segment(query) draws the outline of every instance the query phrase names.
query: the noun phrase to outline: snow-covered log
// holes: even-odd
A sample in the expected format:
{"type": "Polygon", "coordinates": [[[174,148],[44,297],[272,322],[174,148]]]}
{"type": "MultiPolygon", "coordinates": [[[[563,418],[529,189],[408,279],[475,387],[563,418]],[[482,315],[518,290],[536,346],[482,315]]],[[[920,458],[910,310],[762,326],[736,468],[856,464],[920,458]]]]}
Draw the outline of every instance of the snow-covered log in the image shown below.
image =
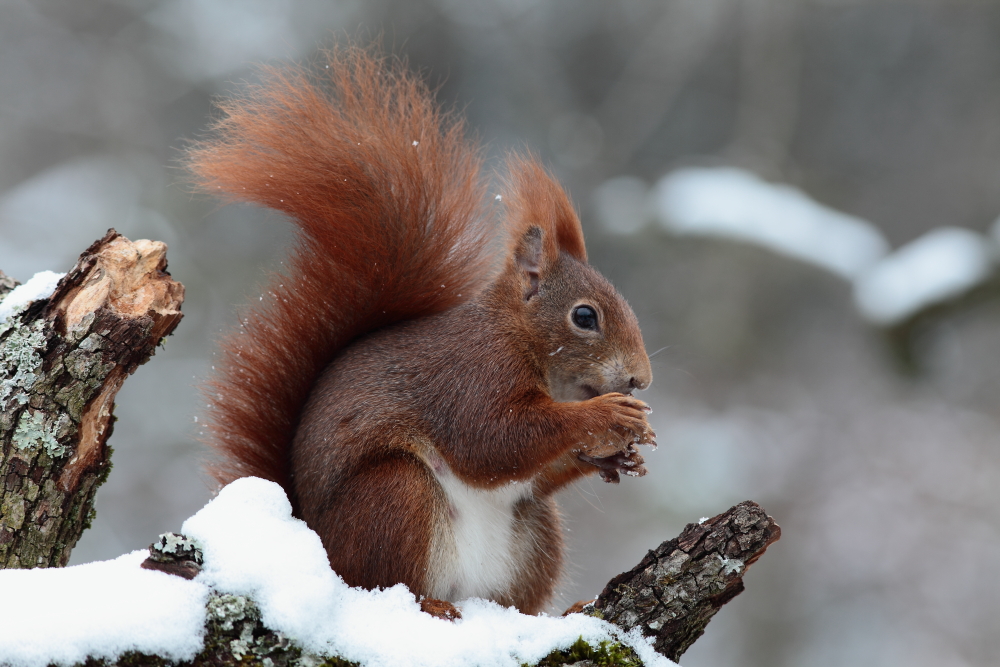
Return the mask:
{"type": "Polygon", "coordinates": [[[143,240],[133,242],[111,230],[82,254],[74,267],[64,276],[45,271],[21,286],[5,276],[0,279],[0,406],[0,569],[63,566],[91,518],[96,489],[103,483],[110,466],[107,442],[112,430],[114,398],[127,376],[152,355],[155,348],[178,324],[185,289],[166,273],[165,243],[143,240]]]}

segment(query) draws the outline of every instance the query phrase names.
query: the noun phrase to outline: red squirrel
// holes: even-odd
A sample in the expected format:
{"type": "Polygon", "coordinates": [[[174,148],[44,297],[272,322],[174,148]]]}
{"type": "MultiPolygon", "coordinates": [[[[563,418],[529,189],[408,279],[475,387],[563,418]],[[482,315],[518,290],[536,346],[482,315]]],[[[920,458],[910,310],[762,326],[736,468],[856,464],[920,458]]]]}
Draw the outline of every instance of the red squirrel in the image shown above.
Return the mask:
{"type": "Polygon", "coordinates": [[[467,138],[462,118],[439,109],[427,87],[398,63],[358,48],[329,52],[320,67],[272,71],[241,97],[224,101],[209,138],[192,146],[187,161],[202,190],[284,212],[297,226],[299,235],[281,274],[274,276],[259,303],[241,315],[241,328],[224,340],[215,378],[208,387],[210,444],[221,458],[211,472],[220,483],[251,475],[275,481],[286,489],[296,514],[320,535],[334,570],[350,585],[372,588],[404,583],[417,595],[453,601],[476,595],[535,614],[549,602],[560,574],[564,546],[553,492],[584,475],[598,472],[606,482],[646,472],[635,445],[654,444],[645,403],[630,394],[648,387],[653,377],[637,321],[629,305],[588,262],[580,223],[565,192],[533,157],[510,156],[500,196],[489,197],[480,145],[467,138]]]}

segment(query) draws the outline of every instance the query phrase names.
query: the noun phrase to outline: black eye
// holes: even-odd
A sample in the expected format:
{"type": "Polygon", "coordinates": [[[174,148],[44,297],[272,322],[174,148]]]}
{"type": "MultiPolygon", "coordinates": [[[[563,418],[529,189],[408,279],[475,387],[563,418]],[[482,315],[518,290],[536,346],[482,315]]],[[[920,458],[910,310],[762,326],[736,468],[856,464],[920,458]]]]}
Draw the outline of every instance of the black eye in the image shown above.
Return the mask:
{"type": "Polygon", "coordinates": [[[596,311],[592,307],[585,305],[581,305],[574,308],[572,312],[572,320],[575,325],[582,329],[589,330],[597,330],[598,326],[597,315],[596,311]]]}

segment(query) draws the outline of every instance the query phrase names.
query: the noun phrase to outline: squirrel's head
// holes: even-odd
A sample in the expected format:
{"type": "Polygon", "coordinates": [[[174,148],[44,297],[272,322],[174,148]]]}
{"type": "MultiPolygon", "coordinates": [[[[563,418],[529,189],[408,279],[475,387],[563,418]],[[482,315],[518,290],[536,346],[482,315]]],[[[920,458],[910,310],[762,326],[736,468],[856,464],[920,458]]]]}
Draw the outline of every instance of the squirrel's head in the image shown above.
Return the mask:
{"type": "Polygon", "coordinates": [[[637,320],[630,306],[607,280],[587,263],[580,223],[565,193],[534,160],[521,160],[513,168],[513,198],[510,222],[511,242],[502,281],[508,285],[507,298],[519,300],[515,326],[546,378],[548,392],[556,401],[577,401],[612,392],[628,394],[648,387],[652,380],[652,372],[637,320]]]}

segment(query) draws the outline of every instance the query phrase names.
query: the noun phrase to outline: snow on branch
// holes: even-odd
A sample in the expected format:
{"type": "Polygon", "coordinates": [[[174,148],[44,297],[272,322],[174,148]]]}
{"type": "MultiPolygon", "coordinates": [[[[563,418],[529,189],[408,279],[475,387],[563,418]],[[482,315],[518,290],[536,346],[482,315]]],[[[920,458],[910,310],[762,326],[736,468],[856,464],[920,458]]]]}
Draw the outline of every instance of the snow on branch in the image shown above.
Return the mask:
{"type": "Polygon", "coordinates": [[[887,327],[905,322],[930,306],[958,298],[989,280],[995,271],[996,252],[985,236],[971,230],[955,227],[940,227],[903,246],[882,260],[855,283],[855,303],[862,315],[873,324],[887,327]]]}
{"type": "Polygon", "coordinates": [[[800,191],[788,185],[767,183],[751,173],[736,168],[686,168],[671,172],[658,183],[653,194],[657,216],[666,229],[677,235],[714,236],[755,244],[828,270],[849,281],[864,273],[888,252],[889,245],[879,230],[869,222],[821,205],[800,191]]]}
{"type": "Polygon", "coordinates": [[[447,667],[563,664],[572,656],[602,655],[602,664],[668,666],[700,635],[714,612],[743,589],[742,578],[747,568],[781,533],[772,520],[754,503],[742,503],[716,518],[689,525],[679,537],[659,545],[634,570],[613,579],[588,613],[572,613],[562,617],[528,616],[486,600],[470,599],[459,603],[461,618],[446,621],[423,612],[415,596],[403,584],[375,591],[349,587],[331,569],[319,537],[291,513],[291,506],[279,485],[255,478],[242,478],[225,487],[216,498],[184,523],[181,536],[164,536],[152,547],[157,569],[142,566],[150,554],[140,550],[114,560],[60,569],[0,572],[0,588],[18,605],[0,605],[0,664],[23,667],[81,663],[90,658],[113,664],[152,664],[158,658],[196,664],[342,664],[447,667]],[[164,572],[169,553],[177,558],[179,576],[164,572]],[[188,580],[183,563],[192,564],[197,575],[188,580]]]}

